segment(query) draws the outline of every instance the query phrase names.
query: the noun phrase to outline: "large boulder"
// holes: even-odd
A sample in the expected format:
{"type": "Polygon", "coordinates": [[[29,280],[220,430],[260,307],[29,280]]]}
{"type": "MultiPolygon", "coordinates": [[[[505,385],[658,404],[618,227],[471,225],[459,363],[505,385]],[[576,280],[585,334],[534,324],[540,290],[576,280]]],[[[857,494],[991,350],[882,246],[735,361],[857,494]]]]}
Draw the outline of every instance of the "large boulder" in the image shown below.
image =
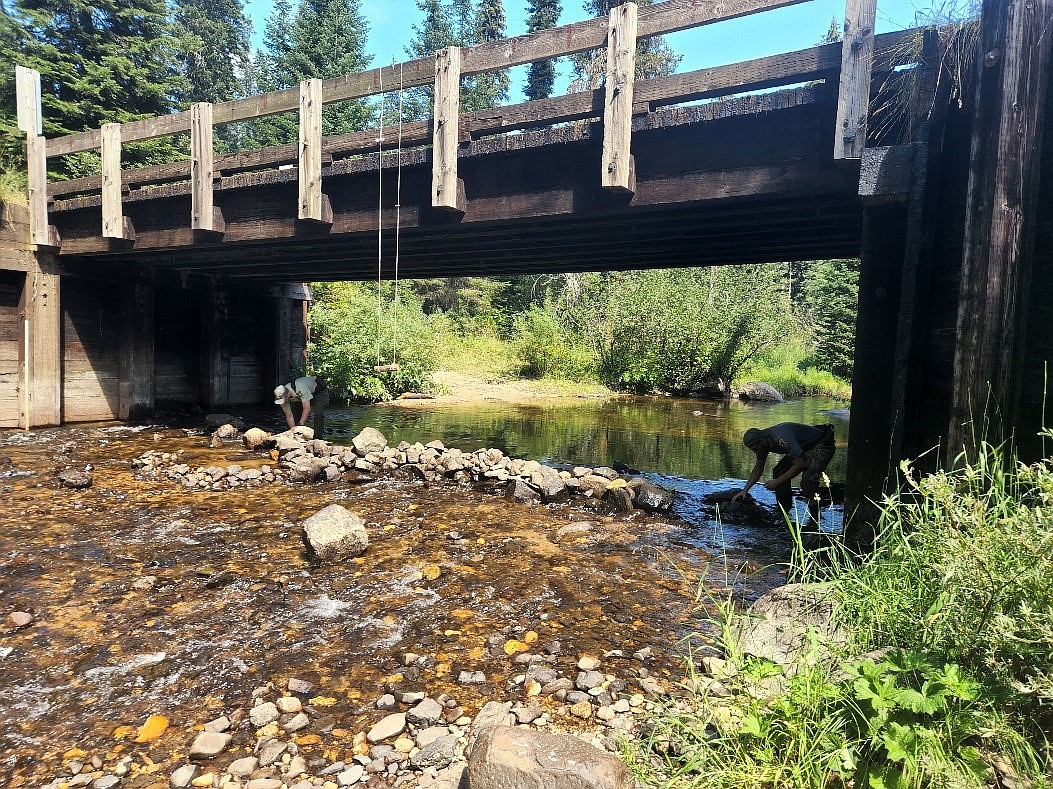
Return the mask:
{"type": "Polygon", "coordinates": [[[753,381],[755,382],[748,382],[740,386],[733,388],[732,393],[741,400],[763,402],[782,402],[785,398],[773,387],[767,383],[753,381]]]}
{"type": "Polygon", "coordinates": [[[311,456],[296,457],[292,462],[284,464],[289,479],[294,482],[315,482],[324,478],[328,464],[328,459],[311,456]]]}
{"type": "Polygon", "coordinates": [[[618,759],[571,735],[554,735],[511,726],[494,726],[482,732],[472,748],[468,763],[468,785],[473,789],[541,789],[545,787],[558,787],[562,789],[634,789],[635,781],[626,766],[618,759]]]}
{"type": "Polygon", "coordinates": [[[674,501],[674,492],[641,478],[634,478],[628,482],[628,488],[634,492],[633,502],[636,507],[650,512],[669,511],[674,501]]]}
{"type": "Polygon", "coordinates": [[[831,623],[835,590],[831,584],[787,584],[762,595],[750,608],[746,616],[738,618],[733,626],[732,633],[742,654],[764,659],[785,666],[789,675],[800,661],[811,662],[826,659],[830,654],[830,647],[846,644],[846,634],[831,623]]]}
{"type": "Polygon", "coordinates": [[[536,490],[523,480],[516,478],[508,482],[505,492],[505,498],[511,500],[527,503],[536,503],[541,500],[541,496],[536,490]]]}
{"type": "Polygon", "coordinates": [[[340,505],[331,504],[305,520],[302,525],[302,534],[304,542],[309,552],[322,561],[334,562],[358,555],[365,551],[368,546],[368,536],[364,522],[361,518],[340,505]]]}
{"type": "Polygon", "coordinates": [[[702,497],[704,502],[715,507],[720,518],[724,521],[753,526],[768,527],[779,525],[785,525],[781,513],[778,516],[772,511],[748,495],[738,501],[732,501],[733,497],[738,493],[739,489],[734,489],[706,494],[702,497]]]}
{"type": "Polygon", "coordinates": [[[365,427],[359,434],[352,438],[352,444],[356,453],[361,457],[364,457],[368,454],[382,452],[387,446],[387,438],[378,430],[371,427],[365,427]]]}

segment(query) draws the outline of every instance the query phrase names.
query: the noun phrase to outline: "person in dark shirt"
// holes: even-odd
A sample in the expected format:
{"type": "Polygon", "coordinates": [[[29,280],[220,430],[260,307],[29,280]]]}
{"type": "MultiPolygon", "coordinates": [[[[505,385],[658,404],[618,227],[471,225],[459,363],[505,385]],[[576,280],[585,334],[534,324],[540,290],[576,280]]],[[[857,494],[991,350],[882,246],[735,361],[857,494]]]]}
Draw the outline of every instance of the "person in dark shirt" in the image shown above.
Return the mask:
{"type": "Polygon", "coordinates": [[[764,484],[766,488],[775,492],[777,504],[787,513],[793,511],[791,480],[801,473],[801,489],[813,520],[818,523],[819,515],[818,493],[823,473],[832,459],[835,448],[833,425],[813,426],[785,421],[765,429],[751,428],[744,433],[743,444],[756,454],[756,462],[745,485],[731,500],[736,501],[747,496],[750,489],[763,474],[768,454],[772,452],[782,456],[772,471],[773,478],[764,484]]]}

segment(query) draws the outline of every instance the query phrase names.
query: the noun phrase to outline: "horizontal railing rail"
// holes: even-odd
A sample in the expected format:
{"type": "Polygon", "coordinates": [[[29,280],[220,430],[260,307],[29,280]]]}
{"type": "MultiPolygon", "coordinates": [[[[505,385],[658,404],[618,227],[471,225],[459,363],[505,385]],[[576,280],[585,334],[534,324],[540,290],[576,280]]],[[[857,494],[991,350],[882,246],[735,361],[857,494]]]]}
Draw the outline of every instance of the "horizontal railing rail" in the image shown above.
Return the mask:
{"type": "Polygon", "coordinates": [[[192,199],[191,227],[202,240],[215,240],[224,234],[223,217],[214,203],[215,176],[289,164],[297,166],[299,185],[298,220],[331,225],[333,215],[322,186],[323,166],[337,158],[377,153],[379,140],[395,139],[396,126],[323,138],[321,123],[323,105],[433,84],[434,90],[433,118],[401,124],[397,131],[404,146],[432,145],[432,206],[441,210],[460,211],[456,146],[467,139],[573,121],[603,119],[601,182],[605,190],[634,191],[630,145],[633,115],[665,106],[839,76],[838,123],[842,130],[833,155],[843,158],[859,145],[859,129],[865,134],[866,110],[857,118],[861,92],[869,92],[874,56],[888,60],[900,47],[904,33],[873,37],[874,0],[847,0],[845,42],[644,81],[634,81],[636,41],[799,3],[809,0],[667,0],[640,9],[633,2],[616,5],[608,16],[465,48],[450,47],[431,56],[331,79],[310,79],[287,89],[215,104],[201,103],[173,114],[117,124],[46,140],[40,134],[39,73],[17,67],[20,128],[27,133],[31,235],[34,244],[59,246],[61,241],[48,223],[48,199],[102,190],[102,236],[111,239],[135,240],[134,228],[123,214],[122,193],[128,188],[190,180],[192,199]],[[607,71],[604,88],[470,113],[459,112],[460,78],[607,47],[607,71]],[[299,113],[299,142],[218,156],[213,152],[214,127],[294,111],[299,113]],[[171,163],[121,170],[121,145],[189,132],[191,158],[171,163]],[[46,159],[96,149],[102,152],[102,174],[48,184],[46,159]],[[849,65],[852,85],[845,85],[849,65]]]}

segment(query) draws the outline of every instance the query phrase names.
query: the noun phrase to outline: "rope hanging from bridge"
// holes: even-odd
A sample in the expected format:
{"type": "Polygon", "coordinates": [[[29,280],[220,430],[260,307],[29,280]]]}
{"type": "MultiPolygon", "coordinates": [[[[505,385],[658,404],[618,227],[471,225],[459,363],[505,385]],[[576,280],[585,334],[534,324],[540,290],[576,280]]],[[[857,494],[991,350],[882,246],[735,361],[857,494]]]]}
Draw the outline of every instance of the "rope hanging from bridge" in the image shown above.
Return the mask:
{"type": "MultiPolygon", "coordinates": [[[[383,364],[381,349],[382,305],[383,233],[382,226],[383,204],[383,145],[384,123],[384,100],[381,101],[379,122],[380,132],[378,139],[378,276],[377,299],[377,334],[376,343],[377,363],[374,367],[375,372],[398,372],[399,366],[396,360],[397,339],[398,274],[400,250],[402,162],[403,124],[403,102],[404,84],[403,67],[400,63],[400,83],[398,98],[397,171],[395,205],[396,215],[394,269],[394,287],[392,309],[392,352],[390,364],[383,364]]],[[[383,92],[383,73],[380,69],[380,87],[383,92]]]]}

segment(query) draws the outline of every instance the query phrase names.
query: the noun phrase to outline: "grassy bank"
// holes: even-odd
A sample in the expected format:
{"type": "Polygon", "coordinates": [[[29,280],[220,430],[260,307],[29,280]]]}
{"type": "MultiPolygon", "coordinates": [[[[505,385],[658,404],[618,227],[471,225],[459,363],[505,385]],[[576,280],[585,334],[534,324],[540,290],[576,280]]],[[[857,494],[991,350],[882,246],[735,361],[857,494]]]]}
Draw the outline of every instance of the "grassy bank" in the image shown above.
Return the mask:
{"type": "MultiPolygon", "coordinates": [[[[471,332],[440,318],[432,319],[436,334],[437,362],[439,369],[464,374],[492,383],[523,379],[534,380],[541,379],[555,384],[568,392],[595,392],[603,389],[596,375],[596,365],[583,358],[585,352],[580,348],[571,348],[558,338],[546,337],[545,331],[532,331],[522,339],[509,341],[483,325],[471,332]]],[[[851,385],[827,372],[806,365],[805,349],[786,348],[743,370],[736,383],[755,380],[769,383],[786,397],[825,396],[849,400],[851,395],[851,385]]]]}
{"type": "MultiPolygon", "coordinates": [[[[630,762],[647,785],[669,787],[1000,787],[1011,789],[1051,786],[1053,771],[1047,733],[1053,729],[1053,462],[1019,466],[990,446],[970,463],[914,481],[906,466],[907,488],[884,503],[875,552],[860,563],[837,549],[818,562],[812,557],[797,568],[806,580],[828,582],[834,603],[834,621],[846,638],[835,649],[815,636],[810,654],[784,673],[780,666],[737,655],[734,638],[724,640],[736,672],[723,669],[720,683],[702,675],[655,720],[652,736],[629,753],[630,762]],[[829,648],[833,658],[818,659],[829,648]]],[[[730,608],[724,617],[715,624],[729,634],[730,608]]]]}

